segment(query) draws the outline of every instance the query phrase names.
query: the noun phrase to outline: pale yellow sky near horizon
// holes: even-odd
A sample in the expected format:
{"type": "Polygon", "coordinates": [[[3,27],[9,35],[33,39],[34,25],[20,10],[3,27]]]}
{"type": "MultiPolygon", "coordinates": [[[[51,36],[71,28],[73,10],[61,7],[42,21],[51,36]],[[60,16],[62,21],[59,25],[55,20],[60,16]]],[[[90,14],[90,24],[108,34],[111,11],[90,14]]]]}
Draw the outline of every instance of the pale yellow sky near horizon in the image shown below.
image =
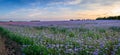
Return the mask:
{"type": "MultiPolygon", "coordinates": [[[[66,0],[63,0],[59,1],[55,0],[54,2],[54,0],[46,1],[48,0],[44,1],[36,0],[37,2],[30,3],[28,0],[28,4],[29,5],[23,4],[27,6],[23,7],[20,7],[23,5],[17,6],[20,8],[15,9],[5,13],[3,12],[5,14],[0,13],[0,20],[38,20],[49,21],[50,19],[50,21],[54,20],[52,21],[57,20],[62,20],[77,19],[97,19],[95,18],[100,17],[115,16],[120,15],[120,0],[68,0],[70,1],[66,0]]],[[[5,10],[4,11],[10,10],[9,9],[9,8],[5,10]]],[[[2,12],[1,10],[0,12],[2,12]]]]}

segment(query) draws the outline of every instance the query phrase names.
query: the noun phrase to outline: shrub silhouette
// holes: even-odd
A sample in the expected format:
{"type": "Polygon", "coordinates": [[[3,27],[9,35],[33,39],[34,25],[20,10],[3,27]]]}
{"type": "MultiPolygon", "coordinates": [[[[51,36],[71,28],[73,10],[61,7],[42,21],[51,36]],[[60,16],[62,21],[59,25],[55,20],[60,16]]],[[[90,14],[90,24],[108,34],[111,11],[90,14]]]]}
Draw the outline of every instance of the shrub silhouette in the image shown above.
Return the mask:
{"type": "Polygon", "coordinates": [[[111,16],[107,17],[99,17],[95,19],[97,20],[120,20],[120,16],[111,16]]]}

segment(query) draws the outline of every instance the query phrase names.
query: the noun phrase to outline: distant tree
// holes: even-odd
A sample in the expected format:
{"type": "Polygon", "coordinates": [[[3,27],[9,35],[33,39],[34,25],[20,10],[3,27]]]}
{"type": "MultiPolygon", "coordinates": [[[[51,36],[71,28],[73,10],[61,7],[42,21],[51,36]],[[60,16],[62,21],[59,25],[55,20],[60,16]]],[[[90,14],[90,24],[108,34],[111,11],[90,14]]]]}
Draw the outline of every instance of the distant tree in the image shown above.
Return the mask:
{"type": "Polygon", "coordinates": [[[76,21],[80,21],[80,19],[76,19],[76,21]]]}
{"type": "Polygon", "coordinates": [[[70,19],[70,21],[75,21],[72,19],[70,19]]]}
{"type": "Polygon", "coordinates": [[[120,16],[111,16],[107,17],[99,17],[95,19],[97,20],[120,20],[120,16]]]}
{"type": "Polygon", "coordinates": [[[33,21],[29,21],[32,22],[40,22],[40,20],[31,20],[33,21]]]}
{"type": "Polygon", "coordinates": [[[11,19],[9,22],[13,22],[11,19]]]}

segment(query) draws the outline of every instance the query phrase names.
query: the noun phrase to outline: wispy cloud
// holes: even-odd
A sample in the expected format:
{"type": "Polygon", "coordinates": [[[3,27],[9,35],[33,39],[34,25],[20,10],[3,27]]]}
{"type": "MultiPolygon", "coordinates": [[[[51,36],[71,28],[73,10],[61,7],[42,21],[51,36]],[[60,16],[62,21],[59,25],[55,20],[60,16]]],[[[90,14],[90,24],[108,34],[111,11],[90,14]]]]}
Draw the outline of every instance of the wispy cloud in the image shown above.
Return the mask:
{"type": "Polygon", "coordinates": [[[9,18],[13,19],[14,20],[60,20],[75,19],[89,18],[94,19],[98,17],[110,16],[119,15],[120,15],[120,9],[119,11],[120,7],[119,9],[120,5],[120,0],[115,0],[117,1],[111,0],[60,0],[62,1],[53,0],[55,1],[51,0],[48,1],[44,4],[43,5],[44,1],[38,0],[34,0],[37,2],[29,3],[29,6],[27,7],[23,7],[10,12],[5,14],[6,15],[2,15],[1,18],[3,18],[9,20],[9,18]],[[118,11],[115,11],[116,10],[118,11]]]}
{"type": "Polygon", "coordinates": [[[80,4],[82,0],[68,0],[64,2],[63,1],[59,2],[54,2],[47,4],[50,5],[76,5],[80,4]]]}
{"type": "Polygon", "coordinates": [[[27,8],[25,9],[20,9],[5,15],[4,18],[9,18],[7,17],[12,18],[25,18],[26,20],[26,18],[30,20],[36,19],[47,20],[45,19],[52,20],[50,19],[59,20],[64,20],[64,19],[77,17],[75,13],[77,12],[71,10],[67,8],[56,8],[56,11],[52,10],[54,11],[48,9],[54,9],[52,8],[47,8],[43,9],[37,8],[28,8],[30,9],[27,8]]]}

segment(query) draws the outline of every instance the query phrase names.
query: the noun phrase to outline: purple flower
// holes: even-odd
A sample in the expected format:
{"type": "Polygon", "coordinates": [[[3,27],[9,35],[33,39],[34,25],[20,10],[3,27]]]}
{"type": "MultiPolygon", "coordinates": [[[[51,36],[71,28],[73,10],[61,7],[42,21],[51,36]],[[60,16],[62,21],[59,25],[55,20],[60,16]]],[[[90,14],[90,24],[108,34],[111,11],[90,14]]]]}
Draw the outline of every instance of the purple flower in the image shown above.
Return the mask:
{"type": "Polygon", "coordinates": [[[110,53],[113,55],[115,55],[115,52],[113,51],[110,53]]]}
{"type": "Polygon", "coordinates": [[[99,49],[96,49],[93,53],[93,55],[99,55],[99,49]]]}
{"type": "Polygon", "coordinates": [[[100,48],[103,48],[104,47],[104,43],[100,43],[100,48]]]}
{"type": "Polygon", "coordinates": [[[120,48],[120,43],[118,45],[120,48]]]}

